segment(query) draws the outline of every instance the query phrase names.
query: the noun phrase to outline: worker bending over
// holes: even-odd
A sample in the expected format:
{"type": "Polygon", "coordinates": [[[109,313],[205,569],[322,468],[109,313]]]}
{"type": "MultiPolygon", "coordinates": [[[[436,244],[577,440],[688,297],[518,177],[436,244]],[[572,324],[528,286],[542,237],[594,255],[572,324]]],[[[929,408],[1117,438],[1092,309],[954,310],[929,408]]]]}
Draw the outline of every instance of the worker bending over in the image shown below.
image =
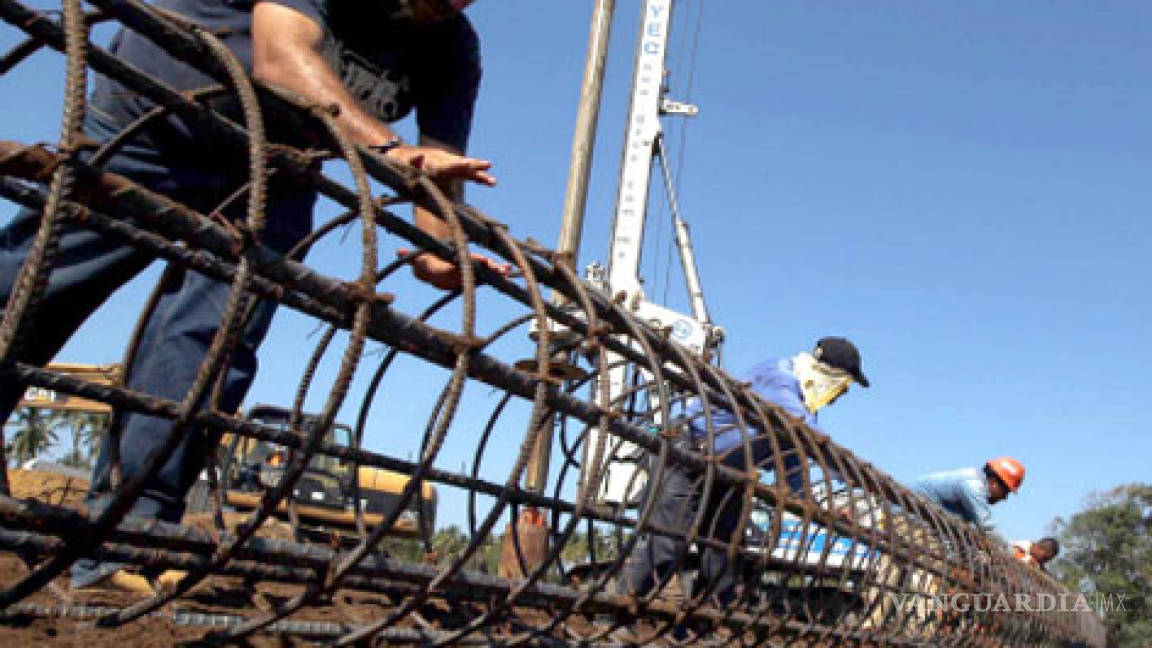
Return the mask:
{"type": "Polygon", "coordinates": [[[1055,558],[1059,553],[1060,549],[1059,543],[1055,538],[1047,537],[1035,541],[1019,540],[1012,543],[1015,558],[1047,572],[1046,564],[1055,558]]]}
{"type": "Polygon", "coordinates": [[[1025,472],[1023,465],[1014,458],[1002,457],[987,462],[983,468],[964,468],[933,473],[919,478],[915,490],[947,511],[987,532],[992,530],[991,506],[1005,499],[1009,493],[1017,492],[1023,480],[1025,472]]]}
{"type": "MultiPolygon", "coordinates": [[[[824,337],[811,353],[804,352],[788,358],[768,360],[752,368],[744,378],[755,393],[816,430],[817,412],[845,394],[853,381],[868,388],[869,382],[862,372],[859,352],[853,343],[842,337],[824,337]]],[[[669,462],[658,484],[654,478],[648,482],[648,495],[657,488],[650,521],[664,530],[687,531],[698,513],[702,494],[702,472],[669,462]]],[[[684,541],[657,534],[646,534],[627,561],[617,588],[622,592],[642,596],[667,579],[679,558],[684,555],[684,541]]],[[[700,535],[728,544],[739,526],[743,488],[715,482],[701,522],[700,535]]],[[[745,430],[739,427],[735,416],[725,409],[715,408],[710,411],[714,432],[712,449],[728,468],[747,470],[744,441],[745,430]]],[[[734,572],[724,549],[703,545],[700,572],[693,589],[694,596],[710,588],[720,602],[729,603],[735,588],[734,572]]],[[[707,428],[698,400],[686,409],[681,437],[674,443],[679,449],[707,454],[707,428]]],[[[766,471],[774,468],[772,442],[762,429],[749,440],[752,454],[751,463],[766,471]]],[[[805,469],[793,451],[784,456],[786,474],[782,478],[794,492],[802,493],[805,469]]],[[[787,440],[777,439],[782,449],[789,450],[787,440]]]]}

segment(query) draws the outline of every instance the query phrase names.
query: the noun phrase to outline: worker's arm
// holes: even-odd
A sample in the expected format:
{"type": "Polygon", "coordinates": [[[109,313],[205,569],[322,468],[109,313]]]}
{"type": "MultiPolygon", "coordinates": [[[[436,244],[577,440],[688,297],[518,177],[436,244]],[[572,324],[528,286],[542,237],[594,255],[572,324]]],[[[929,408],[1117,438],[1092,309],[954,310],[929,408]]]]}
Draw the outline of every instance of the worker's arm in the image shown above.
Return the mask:
{"type": "MultiPolygon", "coordinates": [[[[336,120],[341,129],[356,143],[368,146],[384,145],[395,140],[396,134],[389,126],[365,111],[348,91],[322,54],[324,28],[311,17],[297,10],[276,2],[260,1],[253,8],[253,73],[258,80],[285,88],[319,105],[336,105],[339,111],[336,120]]],[[[439,180],[456,179],[472,181],[492,186],[496,181],[488,172],[491,162],[466,157],[441,148],[421,146],[401,146],[388,151],[389,157],[422,169],[429,175],[439,180]]]]}
{"type": "MultiPolygon", "coordinates": [[[[266,83],[282,87],[320,105],[335,105],[338,109],[337,124],[354,142],[367,146],[378,146],[393,142],[397,135],[388,125],[366,111],[350,93],[322,54],[324,29],[314,17],[278,2],[260,1],[253,7],[253,73],[256,78],[266,83]]],[[[495,178],[488,173],[490,162],[465,156],[447,146],[439,146],[422,138],[419,146],[402,146],[389,149],[387,157],[423,170],[442,187],[459,196],[461,181],[470,181],[491,186],[496,184],[495,178]]],[[[459,286],[459,274],[455,266],[430,255],[421,255],[413,261],[417,276],[441,288],[453,289],[459,286]]],[[[417,209],[415,219],[417,226],[438,238],[447,237],[447,225],[427,211],[417,209]]],[[[503,265],[489,262],[494,269],[505,270],[503,265]]]]}
{"type": "MultiPolygon", "coordinates": [[[[776,405],[788,414],[798,419],[818,433],[823,433],[818,424],[816,416],[806,407],[797,389],[795,379],[783,370],[779,359],[769,359],[753,367],[744,377],[751,389],[767,401],[776,405]]],[[[793,446],[786,437],[779,440],[781,452],[787,453],[783,459],[785,474],[782,478],[793,494],[802,498],[808,497],[809,493],[805,487],[805,474],[810,472],[811,466],[804,464],[793,450],[793,446]]],[[[833,467],[829,466],[826,477],[832,481],[843,482],[843,476],[833,467]]],[[[776,464],[772,457],[757,457],[757,461],[767,469],[773,468],[776,464]]],[[[812,485],[817,486],[823,483],[824,475],[815,475],[816,480],[812,485]]]]}
{"type": "MultiPolygon", "coordinates": [[[[455,290],[460,288],[461,281],[459,271],[456,265],[431,254],[422,254],[413,260],[413,270],[417,278],[430,284],[446,290],[455,290]]],[[[438,238],[449,239],[450,229],[447,223],[428,210],[418,206],[415,209],[415,223],[421,229],[438,238]]],[[[439,187],[454,201],[462,199],[463,184],[459,178],[446,177],[436,180],[439,187]]],[[[441,150],[452,153],[459,153],[454,148],[423,133],[420,138],[420,147],[441,150]]],[[[497,262],[486,256],[472,253],[472,259],[482,263],[490,269],[501,274],[506,274],[511,270],[508,265],[497,262]]],[[[409,252],[406,248],[401,248],[398,253],[404,255],[409,252]]]]}
{"type": "Polygon", "coordinates": [[[975,486],[971,480],[964,480],[958,489],[958,497],[969,521],[987,533],[993,530],[991,505],[987,501],[987,492],[975,486]]]}

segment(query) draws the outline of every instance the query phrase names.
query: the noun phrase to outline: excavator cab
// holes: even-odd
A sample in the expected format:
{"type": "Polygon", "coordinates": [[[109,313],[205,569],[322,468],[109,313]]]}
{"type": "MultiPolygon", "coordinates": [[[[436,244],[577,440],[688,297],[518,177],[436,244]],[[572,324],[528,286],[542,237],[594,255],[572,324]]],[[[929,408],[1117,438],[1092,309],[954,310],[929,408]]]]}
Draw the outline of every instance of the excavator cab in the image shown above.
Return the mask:
{"type": "MultiPolygon", "coordinates": [[[[342,511],[346,508],[348,495],[351,491],[354,477],[352,464],[326,455],[316,454],[310,459],[306,470],[294,486],[293,497],[298,503],[342,511]]],[[[285,448],[265,442],[248,439],[248,452],[236,463],[240,468],[240,483],[258,490],[274,487],[283,477],[288,467],[289,456],[285,448]]],[[[255,406],[249,410],[247,418],[253,422],[278,429],[283,432],[291,431],[291,412],[283,408],[268,406],[255,406]]],[[[352,430],[345,424],[334,423],[325,436],[326,443],[350,446],[352,430]]],[[[306,436],[311,434],[318,422],[315,416],[305,415],[299,428],[306,436]]]]}
{"type": "MultiPolygon", "coordinates": [[[[369,528],[386,521],[400,504],[409,481],[406,474],[368,466],[357,466],[352,462],[321,454],[314,454],[295,485],[290,498],[278,506],[276,515],[294,520],[297,526],[314,534],[343,536],[357,528],[357,508],[365,526],[369,528]]],[[[264,492],[280,483],[290,466],[291,456],[283,446],[238,435],[226,435],[221,445],[225,501],[230,507],[247,511],[258,506],[264,492]]],[[[411,496],[392,524],[389,534],[396,537],[418,537],[435,529],[436,493],[431,484],[424,483],[411,496]]],[[[298,426],[291,426],[291,410],[269,405],[257,405],[250,408],[246,417],[252,422],[288,433],[302,434],[303,442],[319,422],[316,415],[304,414],[298,426]]],[[[335,422],[325,434],[325,444],[352,447],[352,428],[335,422]]]]}

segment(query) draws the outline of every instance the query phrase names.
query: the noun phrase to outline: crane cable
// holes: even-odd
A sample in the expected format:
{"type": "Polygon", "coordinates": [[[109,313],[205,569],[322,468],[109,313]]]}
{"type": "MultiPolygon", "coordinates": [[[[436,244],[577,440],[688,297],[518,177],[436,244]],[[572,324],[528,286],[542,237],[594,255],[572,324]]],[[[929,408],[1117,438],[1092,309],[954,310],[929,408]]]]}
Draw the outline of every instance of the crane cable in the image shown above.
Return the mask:
{"type": "MultiPolygon", "coordinates": [[[[702,18],[704,6],[704,0],[699,0],[696,13],[689,57],[685,66],[687,70],[687,78],[684,99],[685,103],[692,104],[695,74],[697,67],[700,38],[702,27],[702,18]]],[[[687,118],[682,118],[680,122],[676,168],[673,181],[673,187],[676,194],[680,195],[681,180],[687,145],[686,135],[687,131],[687,118]]],[[[669,233],[669,239],[666,245],[666,259],[661,304],[667,306],[670,281],[670,270],[672,263],[672,239],[675,231],[669,233]]],[[[685,44],[688,39],[684,38],[680,42],[677,58],[677,62],[682,61],[685,44]]],[[[665,195],[666,204],[670,197],[665,195]]],[[[670,208],[668,216],[673,216],[670,208]]]]}

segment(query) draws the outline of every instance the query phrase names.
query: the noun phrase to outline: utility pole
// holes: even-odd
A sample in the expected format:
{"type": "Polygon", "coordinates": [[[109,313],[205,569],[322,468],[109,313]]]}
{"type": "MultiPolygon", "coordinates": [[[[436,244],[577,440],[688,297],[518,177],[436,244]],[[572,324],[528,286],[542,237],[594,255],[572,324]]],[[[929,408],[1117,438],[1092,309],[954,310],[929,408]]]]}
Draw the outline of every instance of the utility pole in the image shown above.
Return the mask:
{"type": "Polygon", "coordinates": [[[571,160],[557,250],[572,268],[578,258],[585,212],[589,178],[600,109],[608,48],[616,0],[597,0],[592,19],[588,52],[571,154],[571,160]]]}
{"type": "MultiPolygon", "coordinates": [[[[588,185],[602,95],[609,41],[616,0],[596,0],[591,23],[588,50],[572,147],[570,167],[564,201],[559,238],[557,245],[558,261],[573,269],[578,258],[587,199],[588,185]]],[[[511,540],[512,533],[505,533],[499,571],[500,576],[525,577],[524,569],[531,571],[541,564],[548,554],[546,519],[532,507],[527,507],[510,530],[518,536],[521,556],[517,555],[511,540]]],[[[524,489],[541,495],[547,486],[556,415],[547,413],[536,425],[536,439],[524,477],[524,489]]],[[[562,349],[552,355],[556,364],[567,364],[567,353],[562,349]]],[[[563,297],[558,293],[553,293],[553,303],[563,303],[563,297]]]]}
{"type": "MultiPolygon", "coordinates": [[[[596,0],[590,32],[588,51],[572,148],[571,160],[557,251],[561,256],[561,262],[573,269],[578,256],[586,205],[588,184],[602,94],[609,40],[616,0],[596,0]]],[[[541,494],[547,483],[554,423],[554,417],[548,416],[542,422],[525,477],[525,488],[541,494]]],[[[553,294],[553,301],[561,300],[557,292],[553,294]]],[[[557,358],[557,362],[565,362],[565,358],[557,358]]]]}

